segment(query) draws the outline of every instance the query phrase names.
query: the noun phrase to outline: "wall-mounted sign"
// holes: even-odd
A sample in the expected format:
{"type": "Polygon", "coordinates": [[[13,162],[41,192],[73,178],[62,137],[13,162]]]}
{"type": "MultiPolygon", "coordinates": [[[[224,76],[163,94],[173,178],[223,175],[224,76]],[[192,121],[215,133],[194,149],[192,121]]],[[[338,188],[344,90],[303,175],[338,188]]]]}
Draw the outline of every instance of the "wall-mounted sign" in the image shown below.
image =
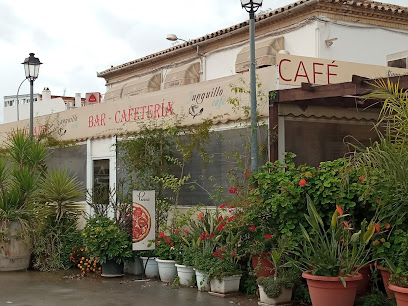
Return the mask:
{"type": "Polygon", "coordinates": [[[279,84],[300,86],[303,83],[307,83],[323,85],[337,83],[348,82],[352,80],[352,76],[356,75],[369,78],[374,78],[387,77],[399,75],[404,75],[408,74],[408,69],[390,67],[364,64],[317,58],[295,56],[277,53],[276,56],[277,74],[279,78],[279,84]]]}
{"type": "Polygon", "coordinates": [[[133,250],[150,250],[155,249],[155,243],[150,243],[150,241],[155,240],[156,233],[155,232],[155,193],[154,189],[149,191],[133,191],[132,219],[132,234],[133,250]]]}
{"type": "Polygon", "coordinates": [[[86,93],[86,95],[85,100],[86,104],[90,104],[99,103],[101,102],[101,94],[98,92],[95,92],[91,93],[86,93]]]}

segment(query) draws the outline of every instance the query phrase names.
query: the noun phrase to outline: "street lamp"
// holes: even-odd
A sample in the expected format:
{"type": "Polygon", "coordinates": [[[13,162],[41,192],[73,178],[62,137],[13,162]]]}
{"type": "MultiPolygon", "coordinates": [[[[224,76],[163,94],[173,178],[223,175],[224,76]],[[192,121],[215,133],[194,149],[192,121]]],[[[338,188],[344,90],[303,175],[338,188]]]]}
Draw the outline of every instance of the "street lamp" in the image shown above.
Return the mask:
{"type": "Polygon", "coordinates": [[[262,4],[263,0],[241,0],[241,5],[248,13],[249,11],[250,23],[250,83],[251,118],[251,170],[255,172],[258,168],[258,155],[257,132],[257,114],[256,105],[257,107],[256,98],[256,89],[255,66],[255,13],[259,8],[262,4]]]}
{"type": "Polygon", "coordinates": [[[30,136],[32,139],[33,135],[33,85],[34,81],[38,78],[39,70],[40,65],[42,64],[38,58],[34,57],[34,53],[29,53],[29,57],[25,59],[23,63],[22,64],[24,65],[26,80],[27,78],[30,82],[30,136]]]}

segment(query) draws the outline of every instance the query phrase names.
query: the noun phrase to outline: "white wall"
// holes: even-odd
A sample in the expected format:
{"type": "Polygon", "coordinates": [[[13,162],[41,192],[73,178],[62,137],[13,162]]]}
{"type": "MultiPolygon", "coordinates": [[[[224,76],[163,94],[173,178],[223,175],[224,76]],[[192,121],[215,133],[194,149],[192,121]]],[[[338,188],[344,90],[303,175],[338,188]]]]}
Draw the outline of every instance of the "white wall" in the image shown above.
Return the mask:
{"type": "MultiPolygon", "coordinates": [[[[66,107],[64,102],[62,98],[54,98],[56,99],[35,101],[33,104],[33,109],[34,117],[36,117],[58,112],[65,111],[66,107]]],[[[13,122],[17,120],[17,106],[16,105],[12,106],[4,107],[3,118],[3,123],[13,122]]],[[[19,104],[19,120],[30,119],[30,103],[19,104]]]]}
{"type": "Polygon", "coordinates": [[[355,23],[342,22],[338,21],[334,22],[330,20],[329,22],[319,22],[320,49],[319,52],[321,58],[360,63],[387,66],[386,56],[389,54],[408,50],[408,30],[403,30],[382,28],[355,23]],[[329,48],[326,44],[325,39],[337,38],[329,48]]]}

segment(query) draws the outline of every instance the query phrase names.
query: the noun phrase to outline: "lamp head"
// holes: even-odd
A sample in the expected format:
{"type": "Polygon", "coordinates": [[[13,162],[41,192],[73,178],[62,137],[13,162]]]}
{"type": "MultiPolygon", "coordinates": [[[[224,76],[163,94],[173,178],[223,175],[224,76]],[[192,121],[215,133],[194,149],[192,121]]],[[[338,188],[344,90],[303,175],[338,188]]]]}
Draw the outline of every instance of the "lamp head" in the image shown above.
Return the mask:
{"type": "Polygon", "coordinates": [[[34,57],[35,54],[30,52],[29,57],[26,58],[22,64],[24,65],[26,79],[28,79],[31,81],[33,81],[38,78],[39,70],[40,65],[42,64],[38,58],[34,57]]]}
{"type": "Polygon", "coordinates": [[[241,0],[241,4],[244,9],[248,12],[256,12],[262,5],[263,0],[241,0]]]}
{"type": "Polygon", "coordinates": [[[168,34],[166,38],[167,40],[172,41],[177,41],[178,39],[177,35],[173,34],[168,34]]]}

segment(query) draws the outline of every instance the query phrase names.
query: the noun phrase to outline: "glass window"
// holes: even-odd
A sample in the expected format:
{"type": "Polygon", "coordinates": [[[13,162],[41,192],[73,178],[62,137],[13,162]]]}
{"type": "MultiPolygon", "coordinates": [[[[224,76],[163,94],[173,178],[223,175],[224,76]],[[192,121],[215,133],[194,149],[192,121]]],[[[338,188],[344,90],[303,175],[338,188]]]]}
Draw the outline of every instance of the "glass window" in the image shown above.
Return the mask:
{"type": "Polygon", "coordinates": [[[93,196],[93,202],[101,204],[109,204],[109,196],[110,192],[109,183],[109,159],[103,159],[99,160],[93,160],[93,191],[92,189],[93,196]]]}

